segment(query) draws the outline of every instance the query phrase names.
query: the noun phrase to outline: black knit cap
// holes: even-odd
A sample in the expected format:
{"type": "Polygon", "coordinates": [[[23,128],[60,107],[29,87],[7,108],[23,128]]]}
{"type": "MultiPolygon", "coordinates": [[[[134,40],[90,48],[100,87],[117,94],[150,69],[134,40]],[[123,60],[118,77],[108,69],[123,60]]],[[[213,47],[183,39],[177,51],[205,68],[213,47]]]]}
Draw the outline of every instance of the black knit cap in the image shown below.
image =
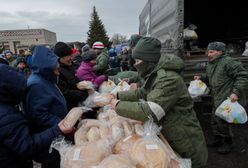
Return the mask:
{"type": "Polygon", "coordinates": [[[92,60],[96,59],[97,56],[95,51],[91,50],[86,52],[82,55],[82,58],[84,62],[88,62],[92,60]]]}
{"type": "Polygon", "coordinates": [[[157,63],[159,61],[161,54],[160,52],[161,48],[161,43],[158,39],[151,37],[142,37],[138,42],[135,48],[133,49],[132,54],[133,58],[135,59],[139,59],[144,61],[149,62],[157,63]]]}
{"type": "Polygon", "coordinates": [[[57,42],[54,47],[54,53],[59,57],[63,57],[68,56],[72,54],[72,50],[70,46],[63,42],[57,42]]]}

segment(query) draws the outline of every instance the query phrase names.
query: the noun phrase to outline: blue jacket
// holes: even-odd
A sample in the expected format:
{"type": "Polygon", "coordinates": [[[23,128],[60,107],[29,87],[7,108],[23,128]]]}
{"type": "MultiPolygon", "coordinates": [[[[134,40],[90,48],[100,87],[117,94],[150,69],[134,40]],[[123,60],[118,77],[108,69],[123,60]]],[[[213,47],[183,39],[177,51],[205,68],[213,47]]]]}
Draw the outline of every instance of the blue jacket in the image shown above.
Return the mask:
{"type": "Polygon", "coordinates": [[[23,115],[15,106],[20,103],[20,101],[24,94],[26,87],[26,79],[24,75],[20,73],[15,69],[7,65],[0,64],[0,131],[0,168],[31,168],[32,164],[31,159],[42,151],[48,150],[52,140],[61,133],[57,125],[40,133],[32,136],[30,135],[28,126],[28,122],[23,115]]]}
{"type": "Polygon", "coordinates": [[[66,102],[64,97],[59,89],[56,84],[58,78],[53,71],[56,66],[58,66],[58,57],[49,49],[44,46],[40,45],[35,48],[32,58],[32,63],[31,70],[32,68],[32,73],[28,79],[27,86],[26,101],[24,105],[25,114],[30,121],[34,132],[38,132],[46,129],[58,124],[62,119],[66,116],[67,112],[66,102]]]}

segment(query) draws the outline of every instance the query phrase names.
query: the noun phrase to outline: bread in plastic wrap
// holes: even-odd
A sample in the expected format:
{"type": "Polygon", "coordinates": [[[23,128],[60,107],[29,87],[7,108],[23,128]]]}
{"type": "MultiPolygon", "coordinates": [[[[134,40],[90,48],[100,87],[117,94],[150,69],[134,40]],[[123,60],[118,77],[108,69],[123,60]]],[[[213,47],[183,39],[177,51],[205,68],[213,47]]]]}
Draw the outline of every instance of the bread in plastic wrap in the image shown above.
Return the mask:
{"type": "Polygon", "coordinates": [[[124,155],[111,155],[109,156],[102,161],[98,166],[94,167],[95,168],[143,168],[141,167],[137,167],[136,165],[128,156],[124,155]]]}

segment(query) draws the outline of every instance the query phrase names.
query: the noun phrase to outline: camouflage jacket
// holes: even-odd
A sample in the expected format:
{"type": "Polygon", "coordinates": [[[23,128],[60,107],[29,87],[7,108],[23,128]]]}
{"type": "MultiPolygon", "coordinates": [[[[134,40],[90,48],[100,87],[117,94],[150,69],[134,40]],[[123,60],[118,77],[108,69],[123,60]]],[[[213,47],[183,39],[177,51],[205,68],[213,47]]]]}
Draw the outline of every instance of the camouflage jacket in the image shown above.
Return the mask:
{"type": "Polygon", "coordinates": [[[245,97],[246,93],[246,88],[248,85],[248,73],[246,69],[242,66],[241,62],[238,61],[233,58],[229,57],[225,55],[220,55],[213,60],[209,62],[209,63],[206,70],[206,74],[208,78],[211,90],[211,92],[214,98],[214,106],[217,107],[233,93],[237,95],[239,99],[238,100],[240,104],[244,106],[246,103],[245,97]]]}

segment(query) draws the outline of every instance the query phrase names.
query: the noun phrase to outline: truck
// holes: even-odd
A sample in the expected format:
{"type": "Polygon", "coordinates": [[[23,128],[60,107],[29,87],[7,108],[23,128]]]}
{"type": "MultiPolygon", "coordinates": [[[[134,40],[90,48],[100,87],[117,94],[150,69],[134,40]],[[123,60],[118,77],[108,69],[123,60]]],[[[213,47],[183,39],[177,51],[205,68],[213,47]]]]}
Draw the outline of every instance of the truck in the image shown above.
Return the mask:
{"type": "Polygon", "coordinates": [[[148,0],[139,17],[140,24],[139,25],[139,33],[143,36],[150,36],[159,39],[162,43],[162,52],[173,52],[184,59],[186,67],[184,73],[185,82],[191,81],[194,74],[204,74],[206,65],[208,61],[207,57],[205,53],[207,44],[213,41],[221,41],[226,43],[227,52],[228,52],[230,56],[235,57],[241,61],[246,68],[248,68],[248,57],[242,56],[242,53],[245,49],[245,44],[248,39],[248,22],[244,21],[248,18],[248,13],[245,12],[247,7],[244,1],[240,0],[232,1],[222,1],[210,0],[206,1],[194,0],[148,0]],[[192,25],[194,25],[198,37],[197,40],[190,41],[185,39],[184,34],[185,29],[192,25]],[[192,42],[196,44],[193,49],[188,46],[192,42]]]}

